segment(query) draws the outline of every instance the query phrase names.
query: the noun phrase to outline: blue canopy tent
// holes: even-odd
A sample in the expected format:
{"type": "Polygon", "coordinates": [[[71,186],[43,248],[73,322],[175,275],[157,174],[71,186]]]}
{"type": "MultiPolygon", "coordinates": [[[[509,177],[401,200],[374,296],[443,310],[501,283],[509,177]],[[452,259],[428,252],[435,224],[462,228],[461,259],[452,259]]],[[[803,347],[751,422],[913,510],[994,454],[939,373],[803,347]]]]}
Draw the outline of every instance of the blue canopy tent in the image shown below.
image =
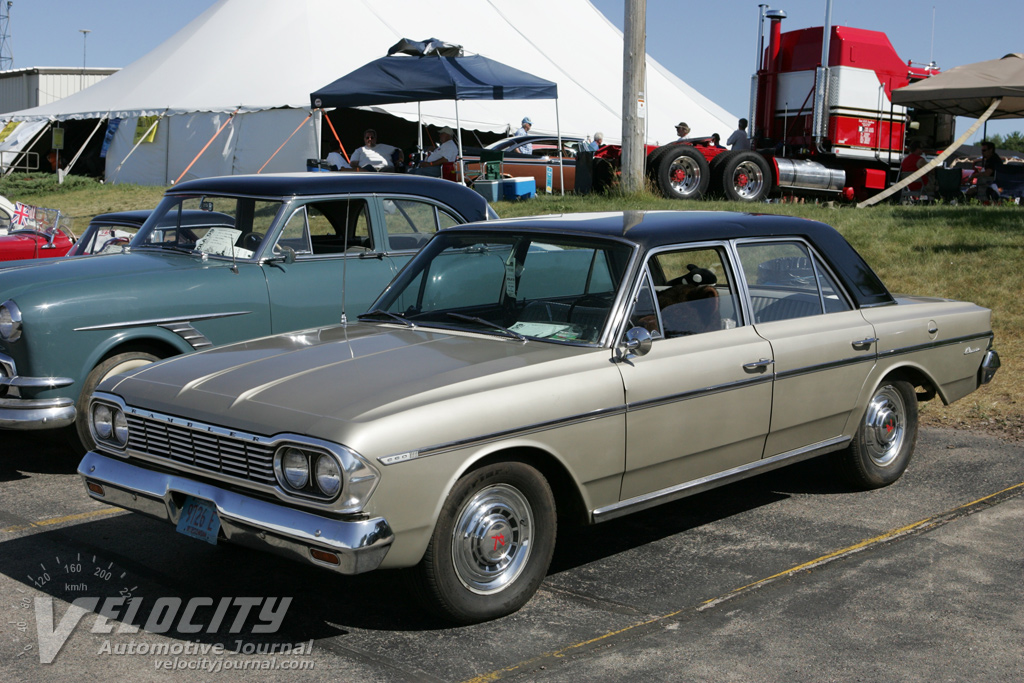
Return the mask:
{"type": "MultiPolygon", "coordinates": [[[[334,107],[352,107],[451,99],[455,101],[456,128],[461,129],[458,108],[458,100],[555,99],[559,143],[561,147],[560,125],[558,121],[557,84],[479,55],[463,55],[461,46],[448,44],[438,40],[414,41],[404,39],[388,50],[388,55],[373,61],[310,94],[311,106],[315,109],[334,107]]],[[[461,134],[457,139],[460,161],[462,156],[461,134]]],[[[420,126],[418,146],[422,149],[422,126],[420,126]]],[[[464,179],[464,168],[459,163],[460,179],[464,179]]]]}

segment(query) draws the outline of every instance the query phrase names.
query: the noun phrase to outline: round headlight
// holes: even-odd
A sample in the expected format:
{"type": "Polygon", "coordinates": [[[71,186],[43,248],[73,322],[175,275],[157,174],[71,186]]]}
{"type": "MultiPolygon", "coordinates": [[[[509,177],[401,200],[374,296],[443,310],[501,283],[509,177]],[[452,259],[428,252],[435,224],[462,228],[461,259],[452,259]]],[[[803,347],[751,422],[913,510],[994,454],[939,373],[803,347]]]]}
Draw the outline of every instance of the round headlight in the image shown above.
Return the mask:
{"type": "Polygon", "coordinates": [[[303,451],[289,447],[284,453],[282,459],[281,464],[285,479],[288,485],[295,489],[301,489],[306,486],[309,480],[309,463],[306,455],[303,451]]]}
{"type": "Polygon", "coordinates": [[[127,444],[128,436],[128,425],[126,417],[123,411],[116,409],[113,412],[113,435],[118,444],[123,446],[127,444]]]}
{"type": "Polygon", "coordinates": [[[11,299],[3,303],[0,307],[0,339],[11,342],[16,341],[21,337],[21,313],[17,306],[11,299]]]}
{"type": "Polygon", "coordinates": [[[93,423],[97,436],[103,440],[109,440],[113,431],[113,418],[111,409],[108,405],[101,403],[97,403],[93,405],[92,414],[93,423]]]}
{"type": "Polygon", "coordinates": [[[333,497],[340,491],[342,482],[341,477],[341,470],[336,460],[332,457],[328,455],[320,455],[317,460],[315,468],[316,482],[321,491],[326,495],[333,497]]]}

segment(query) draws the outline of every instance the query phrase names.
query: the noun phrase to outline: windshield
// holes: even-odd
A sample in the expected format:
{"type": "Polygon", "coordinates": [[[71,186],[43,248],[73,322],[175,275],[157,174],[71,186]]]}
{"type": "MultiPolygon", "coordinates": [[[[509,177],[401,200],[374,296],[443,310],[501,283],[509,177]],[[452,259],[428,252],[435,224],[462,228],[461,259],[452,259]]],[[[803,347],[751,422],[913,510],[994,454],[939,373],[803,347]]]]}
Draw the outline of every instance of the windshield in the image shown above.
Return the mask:
{"type": "MultiPolygon", "coordinates": [[[[572,343],[597,343],[601,338],[633,249],[628,245],[609,240],[535,234],[470,233],[440,233],[424,249],[375,305],[374,310],[396,315],[416,325],[466,329],[486,333],[572,343]]],[[[371,313],[370,319],[388,323],[386,317],[371,313]]]]}
{"type": "Polygon", "coordinates": [[[131,248],[157,248],[185,251],[238,260],[249,260],[258,256],[267,233],[284,202],[240,197],[202,195],[198,196],[175,196],[165,198],[131,241],[131,248]]]}

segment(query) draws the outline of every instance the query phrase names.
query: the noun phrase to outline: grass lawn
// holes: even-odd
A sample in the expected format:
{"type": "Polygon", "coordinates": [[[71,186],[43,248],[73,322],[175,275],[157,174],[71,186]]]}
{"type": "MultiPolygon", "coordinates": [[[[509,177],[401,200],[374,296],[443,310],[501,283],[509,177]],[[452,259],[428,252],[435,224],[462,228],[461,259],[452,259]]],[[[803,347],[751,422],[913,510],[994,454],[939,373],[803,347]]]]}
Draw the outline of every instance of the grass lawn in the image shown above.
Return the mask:
{"type": "MultiPolygon", "coordinates": [[[[1021,379],[1024,357],[1024,207],[967,205],[955,206],[903,206],[884,204],[865,209],[811,204],[757,204],[758,212],[792,215],[823,221],[836,227],[865,258],[892,292],[969,300],[993,310],[993,327],[1003,366],[992,383],[947,408],[937,401],[924,404],[921,414],[924,424],[982,428],[1016,439],[1024,439],[1024,383],[1021,379]]],[[[58,209],[73,217],[75,233],[80,233],[94,215],[111,211],[154,208],[165,188],[99,184],[93,181],[71,177],[60,187],[49,178],[28,177],[0,180],[0,193],[14,201],[58,209]]],[[[496,203],[493,208],[503,217],[556,213],[635,210],[751,210],[751,205],[721,201],[679,202],[648,195],[626,196],[540,196],[530,201],[496,203]]]]}

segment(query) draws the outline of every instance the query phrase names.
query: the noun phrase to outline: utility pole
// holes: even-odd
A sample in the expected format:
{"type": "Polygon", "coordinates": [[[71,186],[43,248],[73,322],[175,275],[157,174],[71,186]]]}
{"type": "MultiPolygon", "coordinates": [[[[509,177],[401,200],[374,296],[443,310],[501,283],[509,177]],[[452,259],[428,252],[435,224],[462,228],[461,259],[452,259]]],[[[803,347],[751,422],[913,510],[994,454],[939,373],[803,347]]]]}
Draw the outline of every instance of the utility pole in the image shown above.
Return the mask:
{"type": "Polygon", "coordinates": [[[621,190],[626,193],[635,193],[644,190],[644,166],[645,162],[644,127],[646,122],[645,77],[646,55],[646,0],[625,0],[623,70],[622,117],[621,190]]]}
{"type": "Polygon", "coordinates": [[[84,84],[86,67],[87,47],[87,35],[92,31],[88,29],[78,29],[83,35],[83,69],[81,78],[80,89],[84,89],[85,85],[84,84]]]}

